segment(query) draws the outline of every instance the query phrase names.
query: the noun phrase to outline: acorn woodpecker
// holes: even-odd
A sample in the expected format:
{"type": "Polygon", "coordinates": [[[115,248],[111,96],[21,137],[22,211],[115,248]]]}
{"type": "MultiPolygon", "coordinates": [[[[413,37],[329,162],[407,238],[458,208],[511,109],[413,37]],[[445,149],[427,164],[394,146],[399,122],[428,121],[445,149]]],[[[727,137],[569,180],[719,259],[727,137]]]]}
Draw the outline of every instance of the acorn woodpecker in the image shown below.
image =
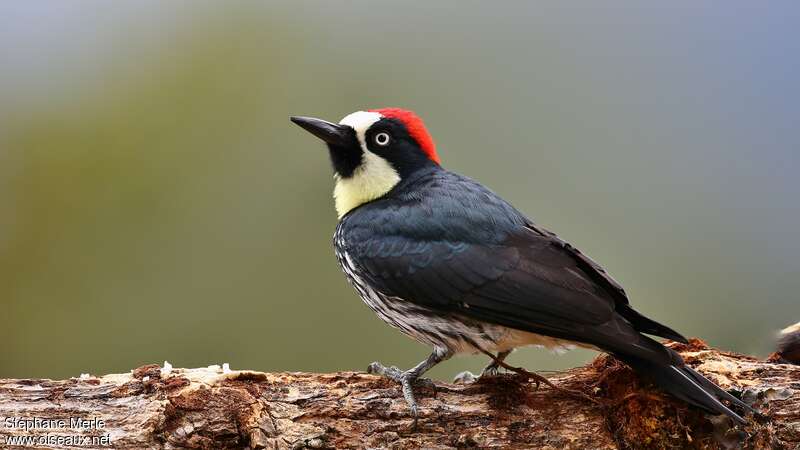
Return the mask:
{"type": "MultiPolygon", "coordinates": [[[[677,332],[640,314],[631,306],[624,290],[601,266],[562,239],[538,225],[483,185],[441,167],[433,140],[418,115],[398,107],[354,112],[337,124],[310,117],[290,117],[293,122],[327,143],[335,177],[334,199],[339,218],[334,237],[335,253],[340,266],[365,303],[384,321],[434,350],[426,359],[406,372],[374,362],[368,369],[402,384],[402,391],[414,417],[418,414],[412,387],[430,367],[458,353],[496,352],[499,362],[515,348],[530,345],[564,349],[575,345],[598,349],[615,356],[671,394],[710,413],[725,414],[741,424],[745,420],[723,404],[723,400],[750,412],[751,408],[686,365],[679,354],[643,334],[649,334],[685,343],[686,339],[677,332]]],[[[496,360],[485,369],[484,374],[497,372],[496,360]]]]}

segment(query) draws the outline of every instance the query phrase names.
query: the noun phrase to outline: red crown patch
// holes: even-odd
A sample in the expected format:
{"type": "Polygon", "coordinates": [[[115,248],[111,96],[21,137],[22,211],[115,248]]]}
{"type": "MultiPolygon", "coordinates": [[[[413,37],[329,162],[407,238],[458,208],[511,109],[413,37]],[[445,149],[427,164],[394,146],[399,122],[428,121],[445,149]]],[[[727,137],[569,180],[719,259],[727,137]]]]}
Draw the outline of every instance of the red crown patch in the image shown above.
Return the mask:
{"type": "Polygon", "coordinates": [[[421,118],[412,111],[406,110],[399,108],[383,108],[381,109],[371,109],[370,112],[375,112],[380,114],[384,117],[394,119],[400,121],[406,128],[411,137],[412,137],[431,160],[440,165],[440,160],[435,148],[435,144],[432,138],[428,132],[421,118]]]}

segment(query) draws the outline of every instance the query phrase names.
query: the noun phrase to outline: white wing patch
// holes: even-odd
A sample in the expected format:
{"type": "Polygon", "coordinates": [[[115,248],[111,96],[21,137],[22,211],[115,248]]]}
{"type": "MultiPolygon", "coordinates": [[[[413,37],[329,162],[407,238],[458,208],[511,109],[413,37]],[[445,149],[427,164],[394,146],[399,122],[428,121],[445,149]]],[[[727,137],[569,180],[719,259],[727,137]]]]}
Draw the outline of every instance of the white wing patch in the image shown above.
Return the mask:
{"type": "Polygon", "coordinates": [[[399,175],[389,162],[368,150],[366,145],[365,134],[368,128],[383,117],[379,114],[374,112],[358,111],[347,116],[341,120],[339,124],[351,126],[355,130],[363,152],[362,164],[356,169],[351,177],[345,178],[335,175],[336,182],[333,195],[337,212],[339,219],[355,207],[384,195],[392,189],[401,179],[399,175]]]}

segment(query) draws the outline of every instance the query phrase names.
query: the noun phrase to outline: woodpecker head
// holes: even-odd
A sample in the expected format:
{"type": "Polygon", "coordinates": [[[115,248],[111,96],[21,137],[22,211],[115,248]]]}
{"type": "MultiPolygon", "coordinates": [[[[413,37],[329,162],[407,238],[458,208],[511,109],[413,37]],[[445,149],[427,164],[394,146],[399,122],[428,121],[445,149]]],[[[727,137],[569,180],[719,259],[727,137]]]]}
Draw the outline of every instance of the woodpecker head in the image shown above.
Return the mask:
{"type": "Polygon", "coordinates": [[[334,197],[337,212],[340,218],[355,207],[385,195],[403,179],[423,168],[439,165],[439,160],[434,143],[421,119],[413,112],[397,108],[388,108],[354,112],[346,116],[337,124],[314,118],[293,116],[291,120],[327,143],[334,171],[335,182],[334,197]]]}

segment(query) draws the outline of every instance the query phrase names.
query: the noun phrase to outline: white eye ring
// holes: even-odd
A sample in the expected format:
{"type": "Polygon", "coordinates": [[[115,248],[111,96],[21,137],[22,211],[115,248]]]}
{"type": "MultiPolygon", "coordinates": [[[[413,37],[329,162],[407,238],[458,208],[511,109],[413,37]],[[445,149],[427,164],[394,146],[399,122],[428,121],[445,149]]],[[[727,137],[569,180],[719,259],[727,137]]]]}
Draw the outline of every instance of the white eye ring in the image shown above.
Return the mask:
{"type": "Polygon", "coordinates": [[[381,146],[385,146],[389,144],[390,140],[390,136],[388,133],[384,132],[379,132],[381,133],[377,133],[374,137],[374,140],[377,144],[381,146]]]}

